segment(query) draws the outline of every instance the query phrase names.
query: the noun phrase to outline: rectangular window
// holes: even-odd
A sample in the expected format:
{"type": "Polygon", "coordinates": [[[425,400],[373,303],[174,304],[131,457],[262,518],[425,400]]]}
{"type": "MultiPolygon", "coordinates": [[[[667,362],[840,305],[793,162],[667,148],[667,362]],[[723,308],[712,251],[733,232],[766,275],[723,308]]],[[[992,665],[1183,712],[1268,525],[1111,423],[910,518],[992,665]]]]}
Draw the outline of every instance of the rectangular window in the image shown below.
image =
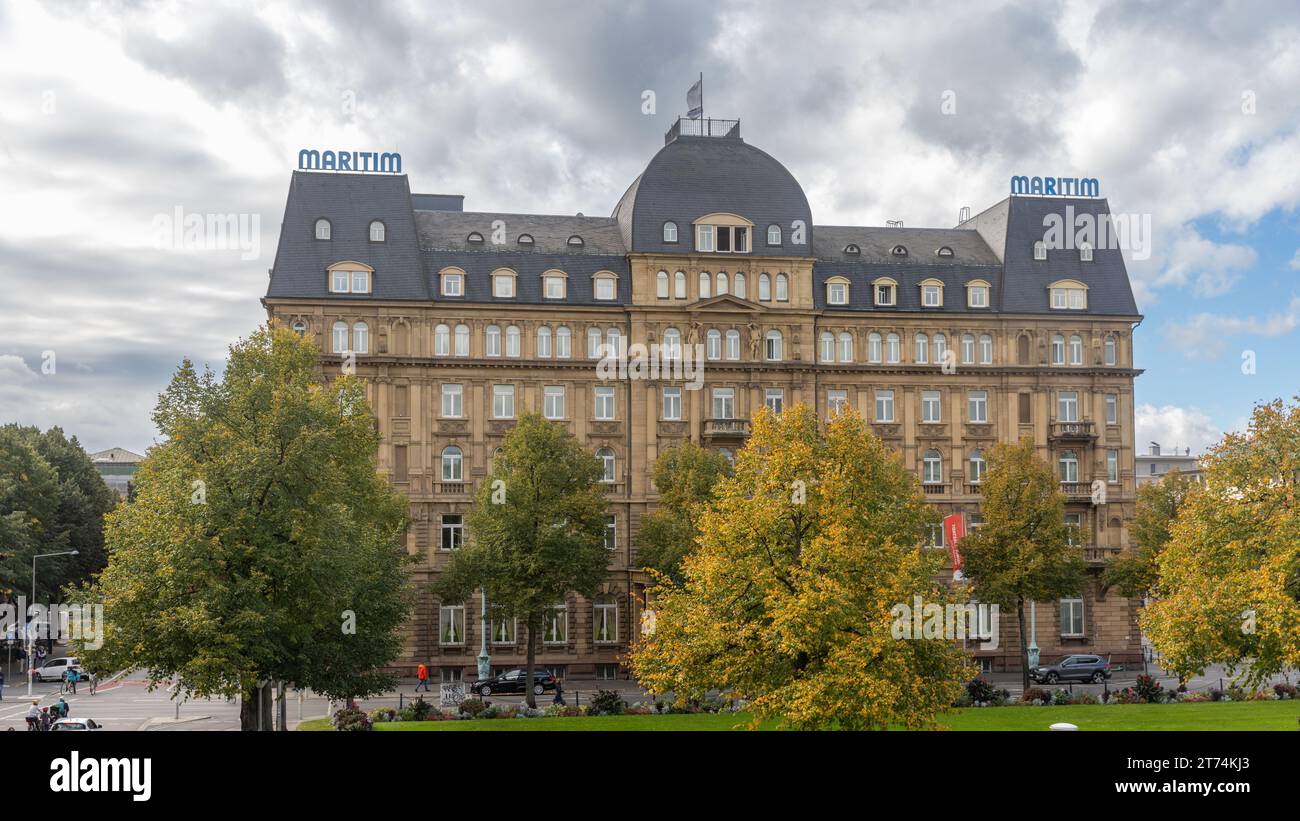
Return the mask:
{"type": "Polygon", "coordinates": [[[1106,407],[1106,424],[1117,424],[1118,420],[1117,403],[1117,396],[1113,394],[1108,394],[1105,399],[1106,407]]]}
{"type": "Polygon", "coordinates": [[[512,617],[494,616],[490,622],[491,640],[493,644],[506,645],[514,645],[516,638],[517,620],[512,617]]]}
{"type": "Polygon", "coordinates": [[[514,417],[514,385],[493,385],[493,417],[499,419],[509,419],[514,417]]]}
{"type": "Polygon", "coordinates": [[[928,525],[927,537],[925,547],[930,548],[943,548],[945,545],[945,538],[942,523],[934,523],[928,525]]]}
{"type": "Polygon", "coordinates": [[[1063,391],[1058,393],[1058,422],[1078,422],[1078,396],[1077,392],[1069,391],[1063,391]]]}
{"type": "Polygon", "coordinates": [[[558,276],[549,276],[544,279],[545,285],[545,297],[548,299],[563,299],[565,295],[565,282],[563,278],[558,276]]]}
{"type": "Polygon", "coordinates": [[[347,293],[349,289],[350,276],[348,271],[336,270],[332,272],[331,285],[331,291],[338,293],[347,293]]]}
{"type": "Polygon", "coordinates": [[[891,390],[878,390],[875,394],[875,421],[878,423],[890,423],[894,422],[894,392],[891,390]]]}
{"type": "Polygon", "coordinates": [[[463,672],[462,668],[456,667],[442,667],[440,670],[440,679],[442,683],[458,683],[463,681],[463,672]]]}
{"type": "Polygon", "coordinates": [[[714,252],[714,226],[710,225],[699,225],[697,231],[697,251],[702,252],[714,252]]]}
{"type": "Polygon", "coordinates": [[[1118,459],[1119,451],[1111,449],[1107,451],[1107,465],[1108,481],[1114,483],[1119,481],[1119,476],[1118,459]]]}
{"type": "Polygon", "coordinates": [[[847,405],[847,390],[827,390],[827,401],[828,415],[835,416],[842,412],[847,405]]]}
{"type": "Polygon", "coordinates": [[[894,303],[894,285],[876,285],[876,304],[880,306],[892,306],[894,303]]]}
{"type": "Polygon", "coordinates": [[[407,445],[395,445],[393,455],[393,480],[397,482],[404,482],[408,481],[407,445]]]}
{"type": "Polygon", "coordinates": [[[459,384],[443,384],[441,391],[442,401],[441,414],[443,418],[461,418],[463,411],[463,386],[459,384]]]}
{"type": "Polygon", "coordinates": [[[503,298],[510,298],[514,297],[514,290],[515,280],[513,276],[501,274],[493,277],[493,293],[494,297],[503,298]]]}
{"type": "Polygon", "coordinates": [[[597,671],[597,680],[614,680],[617,678],[618,668],[618,664],[602,663],[596,665],[597,671]]]}
{"type": "Polygon", "coordinates": [[[594,639],[596,643],[615,643],[618,637],[617,612],[617,604],[612,603],[594,603],[594,639]]]}
{"type": "Polygon", "coordinates": [[[988,406],[987,391],[970,391],[968,395],[968,421],[972,423],[986,423],[988,420],[988,406]]]}
{"type": "Polygon", "coordinates": [[[595,284],[595,298],[598,300],[614,300],[616,295],[616,281],[607,275],[596,279],[595,284]]]}
{"type": "Polygon", "coordinates": [[[1020,393],[1018,396],[1018,418],[1020,424],[1030,424],[1032,421],[1032,395],[1028,393],[1020,393]]]}
{"type": "Polygon", "coordinates": [[[1060,632],[1063,637],[1079,637],[1084,635],[1083,610],[1083,600],[1079,598],[1060,599],[1060,632]]]}
{"type": "Polygon", "coordinates": [[[662,400],[663,404],[662,417],[663,420],[680,420],[682,407],[681,398],[681,387],[664,387],[662,390],[662,400]]]}
{"type": "Polygon", "coordinates": [[[615,420],[615,389],[611,386],[597,386],[594,393],[595,405],[595,420],[615,420]]]}
{"type": "Polygon", "coordinates": [[[925,285],[922,290],[924,307],[940,307],[942,303],[942,291],[940,287],[936,285],[925,285]]]}
{"type": "Polygon", "coordinates": [[[553,606],[546,614],[543,630],[543,638],[545,644],[563,644],[567,642],[567,607],[564,603],[553,606]]]}
{"type": "Polygon", "coordinates": [[[734,397],[734,388],[714,388],[712,394],[713,405],[712,412],[713,419],[733,419],[735,410],[734,397]]]}
{"type": "Polygon", "coordinates": [[[442,291],[444,296],[458,297],[463,295],[463,280],[460,274],[447,273],[442,276],[442,291]]]}
{"type": "Polygon", "coordinates": [[[765,390],[765,406],[774,414],[780,414],[783,409],[784,390],[780,388],[769,388],[765,390]]]}
{"type": "Polygon", "coordinates": [[[352,274],[352,293],[368,293],[370,289],[369,286],[369,277],[368,272],[362,271],[354,271],[352,274]]]}
{"type": "Polygon", "coordinates": [[[441,535],[440,546],[442,550],[447,551],[459,549],[464,544],[464,526],[462,514],[443,514],[441,518],[441,535]]]}
{"type": "Polygon", "coordinates": [[[941,422],[941,400],[939,391],[923,391],[921,396],[922,410],[922,423],[937,423],[941,422]]]}
{"type": "Polygon", "coordinates": [[[969,294],[969,307],[976,308],[983,308],[988,306],[988,288],[981,286],[975,286],[970,289],[969,294]]]}
{"type": "Polygon", "coordinates": [[[606,517],[606,523],[604,533],[604,546],[607,550],[614,551],[617,547],[617,520],[616,516],[611,514],[606,517]]]}
{"type": "Polygon", "coordinates": [[[828,287],[828,303],[834,305],[843,305],[847,303],[847,286],[842,283],[830,283],[828,287]]]}
{"type": "Polygon", "coordinates": [[[561,386],[544,386],[544,415],[547,419],[560,420],[565,419],[565,388],[561,386]]]}
{"type": "Polygon", "coordinates": [[[442,605],[439,613],[440,635],[440,644],[447,645],[461,645],[465,642],[464,623],[464,605],[442,605]]]}

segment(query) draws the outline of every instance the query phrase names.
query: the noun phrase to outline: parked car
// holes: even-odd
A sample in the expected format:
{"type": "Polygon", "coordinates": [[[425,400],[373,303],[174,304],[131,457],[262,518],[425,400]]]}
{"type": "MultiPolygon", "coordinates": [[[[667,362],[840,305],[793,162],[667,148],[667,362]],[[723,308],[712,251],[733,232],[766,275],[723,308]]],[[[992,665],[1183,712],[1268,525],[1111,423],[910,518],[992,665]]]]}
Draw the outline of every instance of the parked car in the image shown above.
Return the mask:
{"type": "Polygon", "coordinates": [[[1087,655],[1077,654],[1065,657],[1055,664],[1032,667],[1029,672],[1029,678],[1035,682],[1051,684],[1061,681],[1075,681],[1099,683],[1112,676],[1109,662],[1096,655],[1087,655]]]}
{"type": "MultiPolygon", "coordinates": [[[[527,674],[525,669],[514,669],[498,675],[492,678],[476,682],[472,690],[482,696],[487,696],[497,693],[524,693],[527,674]]],[[[533,692],[538,695],[554,690],[556,686],[556,680],[550,672],[540,669],[534,669],[534,677],[533,692]]]]}
{"type": "Polygon", "coordinates": [[[36,669],[35,676],[40,682],[51,681],[59,681],[63,679],[65,672],[69,669],[76,669],[84,675],[76,657],[61,657],[49,660],[42,666],[36,669]]]}
{"type": "Polygon", "coordinates": [[[91,719],[70,717],[57,720],[51,727],[51,731],[95,731],[102,730],[104,726],[91,719]]]}

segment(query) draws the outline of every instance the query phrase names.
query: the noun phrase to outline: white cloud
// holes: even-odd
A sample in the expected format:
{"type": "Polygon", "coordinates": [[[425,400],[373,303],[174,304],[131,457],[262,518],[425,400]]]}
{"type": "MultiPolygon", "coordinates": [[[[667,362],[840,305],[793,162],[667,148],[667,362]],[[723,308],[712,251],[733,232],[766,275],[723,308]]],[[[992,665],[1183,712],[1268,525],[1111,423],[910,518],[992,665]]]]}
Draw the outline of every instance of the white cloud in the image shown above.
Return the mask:
{"type": "Polygon", "coordinates": [[[1262,318],[1251,316],[1245,317],[1215,314],[1206,312],[1198,314],[1183,322],[1171,322],[1166,325],[1164,331],[1166,342],[1189,359],[1212,360],[1220,357],[1234,338],[1244,336],[1277,337],[1288,334],[1300,326],[1300,297],[1293,297],[1285,309],[1262,318]]]}
{"type": "Polygon", "coordinates": [[[1289,268],[1300,270],[1300,248],[1295,253],[1289,263],[1289,268]]]}
{"type": "Polygon", "coordinates": [[[1173,405],[1156,406],[1148,403],[1140,405],[1135,409],[1137,447],[1139,452],[1146,452],[1148,443],[1157,441],[1165,450],[1190,448],[1193,454],[1203,453],[1222,438],[1223,432],[1206,413],[1194,408],[1185,408],[1173,405]]]}

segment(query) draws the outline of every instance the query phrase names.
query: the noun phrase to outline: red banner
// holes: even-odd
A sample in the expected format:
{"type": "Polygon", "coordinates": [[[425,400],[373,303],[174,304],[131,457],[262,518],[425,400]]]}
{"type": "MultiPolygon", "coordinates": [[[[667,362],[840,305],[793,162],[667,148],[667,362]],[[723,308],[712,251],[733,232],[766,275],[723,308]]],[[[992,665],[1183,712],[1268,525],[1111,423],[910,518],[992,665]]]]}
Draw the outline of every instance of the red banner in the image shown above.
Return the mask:
{"type": "Polygon", "coordinates": [[[945,540],[950,556],[954,572],[962,568],[962,561],[958,546],[959,542],[966,534],[966,520],[964,514],[958,513],[947,516],[943,520],[943,529],[945,540]]]}

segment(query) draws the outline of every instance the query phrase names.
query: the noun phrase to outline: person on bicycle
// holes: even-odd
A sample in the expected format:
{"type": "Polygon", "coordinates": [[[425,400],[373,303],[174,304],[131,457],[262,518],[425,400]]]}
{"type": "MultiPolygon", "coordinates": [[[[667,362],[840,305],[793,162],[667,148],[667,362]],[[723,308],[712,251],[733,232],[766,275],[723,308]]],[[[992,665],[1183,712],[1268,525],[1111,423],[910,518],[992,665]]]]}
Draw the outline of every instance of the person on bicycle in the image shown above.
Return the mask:
{"type": "Polygon", "coordinates": [[[40,710],[38,706],[38,700],[33,700],[26,716],[26,720],[29,731],[39,730],[40,725],[40,710]]]}

